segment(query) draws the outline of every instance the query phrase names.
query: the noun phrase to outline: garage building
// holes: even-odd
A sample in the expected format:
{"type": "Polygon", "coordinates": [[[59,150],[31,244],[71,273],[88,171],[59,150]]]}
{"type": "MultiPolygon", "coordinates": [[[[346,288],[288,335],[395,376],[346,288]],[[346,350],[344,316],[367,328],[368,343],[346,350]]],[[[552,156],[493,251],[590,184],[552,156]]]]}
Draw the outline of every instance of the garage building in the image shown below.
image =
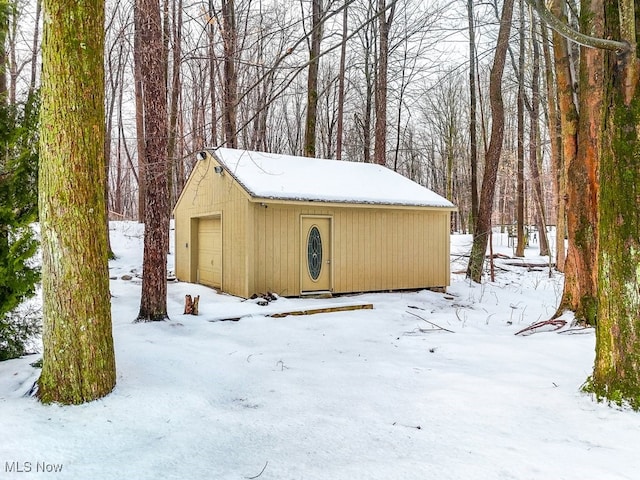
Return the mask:
{"type": "Polygon", "coordinates": [[[450,280],[450,214],[456,207],[446,199],[387,168],[372,164],[289,156],[224,148],[218,148],[197,153],[198,160],[174,209],[176,275],[179,280],[204,284],[225,292],[246,298],[255,293],[273,292],[283,296],[289,296],[446,287],[450,280]]]}

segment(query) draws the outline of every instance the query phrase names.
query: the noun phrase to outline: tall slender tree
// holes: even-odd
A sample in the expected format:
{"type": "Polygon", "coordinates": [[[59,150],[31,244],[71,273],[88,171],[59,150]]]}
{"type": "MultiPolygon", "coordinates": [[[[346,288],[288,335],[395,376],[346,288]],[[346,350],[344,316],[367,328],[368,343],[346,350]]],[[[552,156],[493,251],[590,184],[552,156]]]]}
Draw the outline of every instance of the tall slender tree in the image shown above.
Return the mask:
{"type": "Polygon", "coordinates": [[[555,251],[556,268],[559,272],[564,270],[565,256],[565,233],[564,192],[562,186],[564,175],[562,174],[563,156],[562,133],[557,102],[557,93],[548,31],[546,23],[540,22],[544,63],[547,106],[547,121],[550,138],[551,162],[551,171],[553,179],[553,195],[556,200],[556,232],[555,251]]]}
{"type": "Polygon", "coordinates": [[[375,97],[375,128],[374,151],[374,162],[381,165],[386,165],[386,160],[387,98],[388,86],[389,37],[392,23],[395,15],[396,1],[393,0],[389,6],[385,0],[377,0],[378,30],[379,35],[378,50],[378,56],[375,97]]]}
{"type": "Polygon", "coordinates": [[[238,76],[236,66],[238,35],[236,21],[236,15],[235,0],[222,0],[222,31],[224,55],[223,122],[226,146],[233,148],[238,148],[237,128],[238,86],[238,76]]]}
{"type": "Polygon", "coordinates": [[[502,81],[511,26],[514,0],[505,0],[502,13],[493,65],[491,69],[489,92],[492,115],[492,121],[490,141],[486,155],[485,168],[482,184],[478,215],[474,227],[473,244],[467,271],[467,276],[476,282],[480,282],[491,228],[491,220],[496,181],[504,134],[504,105],[502,95],[502,81]]]}
{"type": "Polygon", "coordinates": [[[310,157],[315,157],[316,153],[316,136],[318,93],[318,76],[320,60],[320,52],[322,36],[322,18],[321,20],[322,9],[321,0],[312,0],[312,20],[309,43],[309,61],[307,87],[307,103],[305,129],[304,152],[305,156],[310,157]]]}
{"type": "Polygon", "coordinates": [[[44,330],[43,338],[44,352],[38,395],[42,401],[76,404],[100,398],[113,390],[116,378],[112,332],[107,253],[107,232],[105,228],[104,182],[104,1],[44,0],[45,19],[42,52],[43,59],[39,196],[39,207],[42,243],[42,275],[44,330]]]}
{"type": "Polygon", "coordinates": [[[137,321],[155,321],[167,319],[167,255],[169,248],[169,223],[170,219],[167,152],[168,133],[166,85],[163,41],[159,0],[137,0],[140,33],[139,54],[143,101],[145,144],[144,149],[145,199],[145,228],[141,303],[137,321]]]}
{"type": "Polygon", "coordinates": [[[141,57],[142,51],[141,39],[142,25],[142,15],[138,0],[135,0],[134,13],[134,23],[135,27],[134,36],[134,46],[133,50],[134,60],[134,84],[136,139],[139,184],[138,189],[138,221],[145,222],[146,175],[145,170],[145,163],[146,159],[145,148],[144,109],[143,100],[143,88],[142,65],[143,61],[141,57]]]}
{"type": "Polygon", "coordinates": [[[476,54],[474,0],[467,0],[469,38],[469,79],[470,101],[469,119],[470,141],[470,173],[471,177],[470,181],[471,195],[471,213],[470,224],[473,225],[478,212],[478,189],[477,185],[478,179],[477,165],[478,161],[478,148],[477,133],[478,129],[477,120],[477,98],[476,75],[476,54]]]}
{"type": "Polygon", "coordinates": [[[536,222],[538,228],[539,240],[539,254],[543,256],[549,255],[549,251],[546,224],[546,218],[540,174],[540,169],[538,159],[542,157],[538,154],[540,147],[539,120],[540,110],[540,53],[539,42],[537,36],[537,22],[532,13],[531,19],[532,45],[532,59],[531,104],[529,110],[530,137],[529,146],[529,168],[530,170],[536,222]]]}
{"type": "Polygon", "coordinates": [[[342,160],[343,143],[344,121],[345,88],[346,66],[346,56],[348,33],[348,0],[344,0],[344,9],[342,23],[342,36],[340,53],[339,74],[337,117],[336,138],[336,159],[342,160]]]}
{"type": "Polygon", "coordinates": [[[524,205],[525,201],[524,186],[524,139],[525,127],[524,123],[525,95],[524,91],[525,87],[525,33],[523,0],[519,0],[519,26],[518,31],[519,43],[518,66],[517,118],[517,185],[516,227],[517,242],[515,252],[515,256],[520,257],[524,257],[525,243],[525,210],[524,205]]]}
{"type": "Polygon", "coordinates": [[[0,0],[0,103],[6,103],[7,99],[7,83],[6,70],[7,60],[6,41],[7,37],[9,20],[12,8],[11,3],[7,0],[0,0]]]}

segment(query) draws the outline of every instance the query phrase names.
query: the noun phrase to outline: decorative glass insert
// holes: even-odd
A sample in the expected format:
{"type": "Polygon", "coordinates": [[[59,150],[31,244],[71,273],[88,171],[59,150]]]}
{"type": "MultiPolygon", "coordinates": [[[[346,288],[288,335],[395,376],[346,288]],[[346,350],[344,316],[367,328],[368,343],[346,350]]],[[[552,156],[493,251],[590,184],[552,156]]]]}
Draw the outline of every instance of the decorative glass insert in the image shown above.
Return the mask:
{"type": "Polygon", "coordinates": [[[314,281],[318,279],[320,275],[322,266],[322,243],[320,233],[317,226],[313,225],[309,232],[307,249],[308,257],[308,268],[310,276],[314,281]]]}

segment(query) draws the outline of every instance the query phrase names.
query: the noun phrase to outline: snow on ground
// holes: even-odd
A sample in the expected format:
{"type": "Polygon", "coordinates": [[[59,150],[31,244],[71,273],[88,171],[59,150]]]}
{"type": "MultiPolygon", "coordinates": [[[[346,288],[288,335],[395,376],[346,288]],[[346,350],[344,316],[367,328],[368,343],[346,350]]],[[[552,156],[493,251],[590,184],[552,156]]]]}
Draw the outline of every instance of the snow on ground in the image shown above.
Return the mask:
{"type": "MultiPolygon", "coordinates": [[[[494,283],[473,285],[454,272],[447,294],[426,291],[370,294],[336,298],[331,302],[372,302],[373,310],[271,318],[259,314],[260,307],[197,285],[171,282],[168,297],[170,323],[133,324],[139,306],[140,280],[121,280],[123,275],[141,271],[142,236],[137,223],[113,223],[111,240],[118,259],[111,263],[114,335],[118,369],[116,390],[102,400],[79,406],[42,405],[26,395],[40,371],[30,366],[38,355],[0,363],[0,479],[25,479],[273,479],[635,479],[640,468],[640,414],[598,403],[578,390],[591,371],[594,354],[594,332],[575,335],[551,333],[515,337],[515,332],[552,314],[562,291],[562,276],[503,264],[494,283]],[[200,317],[182,315],[184,294],[200,295],[200,317]],[[251,315],[237,322],[209,322],[230,309],[251,315]]],[[[466,259],[455,256],[470,250],[470,236],[453,236],[453,272],[464,267],[466,259]]],[[[326,300],[278,299],[283,308],[322,305],[326,300]]],[[[544,261],[529,247],[526,261],[544,261]]],[[[496,251],[511,253],[496,235],[496,251]]]]}

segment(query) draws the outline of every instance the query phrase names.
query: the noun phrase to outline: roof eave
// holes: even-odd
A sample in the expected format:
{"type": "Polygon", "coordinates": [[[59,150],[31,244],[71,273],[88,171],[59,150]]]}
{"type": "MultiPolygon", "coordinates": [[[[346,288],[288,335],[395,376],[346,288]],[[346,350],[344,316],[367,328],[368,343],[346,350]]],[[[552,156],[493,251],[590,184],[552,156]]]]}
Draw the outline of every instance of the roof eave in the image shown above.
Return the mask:
{"type": "Polygon", "coordinates": [[[253,203],[292,204],[300,205],[307,204],[312,205],[335,206],[340,207],[355,206],[363,208],[377,208],[400,209],[413,209],[428,210],[449,211],[453,212],[459,210],[456,206],[417,204],[395,203],[382,203],[347,200],[341,201],[335,200],[331,201],[327,200],[309,199],[296,199],[280,197],[273,197],[257,196],[250,193],[249,201],[253,203]]]}

